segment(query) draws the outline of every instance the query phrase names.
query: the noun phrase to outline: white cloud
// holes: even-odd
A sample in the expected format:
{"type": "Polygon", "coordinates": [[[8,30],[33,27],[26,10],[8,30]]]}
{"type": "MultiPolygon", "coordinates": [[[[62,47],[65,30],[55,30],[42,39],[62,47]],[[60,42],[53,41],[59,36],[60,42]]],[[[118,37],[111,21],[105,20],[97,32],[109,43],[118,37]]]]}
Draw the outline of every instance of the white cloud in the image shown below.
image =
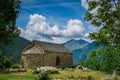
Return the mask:
{"type": "MultiPolygon", "coordinates": [[[[81,0],[81,4],[83,7],[84,8],[87,10],[89,5],[88,6],[89,1],[100,1],[98,0],[81,0]]],[[[96,13],[99,7],[98,5],[98,7],[94,7],[96,8],[92,10],[91,13],[96,13]]]]}
{"type": "Polygon", "coordinates": [[[81,35],[84,30],[83,24],[80,20],[76,19],[71,19],[67,21],[67,25],[61,28],[58,28],[60,27],[56,24],[52,26],[49,24],[50,23],[46,21],[46,17],[38,14],[33,14],[35,15],[30,15],[30,20],[27,25],[26,28],[26,30],[21,29],[21,34],[19,35],[29,40],[40,40],[45,41],[58,43],[62,43],[64,41],[68,40],[68,38],[72,38],[81,37],[81,35]]]}
{"type": "Polygon", "coordinates": [[[88,1],[86,0],[81,0],[81,5],[86,9],[88,9],[88,1]]]}
{"type": "Polygon", "coordinates": [[[89,33],[86,33],[86,34],[84,35],[87,39],[89,35],[89,33]]]}
{"type": "Polygon", "coordinates": [[[83,39],[89,42],[93,42],[95,40],[91,40],[89,37],[89,33],[91,33],[89,32],[87,33],[86,33],[82,39],[83,39]]]}
{"type": "Polygon", "coordinates": [[[67,24],[62,31],[62,35],[66,37],[72,36],[70,37],[74,36],[78,36],[81,35],[84,29],[83,24],[80,20],[74,19],[73,21],[72,19],[68,21],[67,24]]]}

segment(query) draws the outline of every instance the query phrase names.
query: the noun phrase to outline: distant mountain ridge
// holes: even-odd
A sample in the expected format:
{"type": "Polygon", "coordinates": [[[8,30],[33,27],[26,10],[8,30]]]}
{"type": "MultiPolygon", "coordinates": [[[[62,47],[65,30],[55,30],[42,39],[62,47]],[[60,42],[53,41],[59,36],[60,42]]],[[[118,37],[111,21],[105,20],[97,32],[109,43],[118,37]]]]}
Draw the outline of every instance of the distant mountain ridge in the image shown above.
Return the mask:
{"type": "Polygon", "coordinates": [[[76,40],[72,39],[73,40],[70,40],[65,43],[63,43],[64,46],[68,48],[68,49],[72,51],[78,49],[82,48],[88,44],[90,43],[86,41],[81,39],[80,40],[76,40]]]}
{"type": "Polygon", "coordinates": [[[103,45],[95,46],[95,41],[91,43],[88,42],[84,40],[80,39],[81,40],[73,40],[67,41],[67,42],[63,44],[65,46],[72,51],[73,55],[73,64],[76,65],[79,63],[80,59],[86,60],[87,58],[87,54],[88,56],[89,52],[95,49],[96,51],[96,49],[104,47],[103,45]],[[77,47],[76,45],[77,43],[77,47]]]}

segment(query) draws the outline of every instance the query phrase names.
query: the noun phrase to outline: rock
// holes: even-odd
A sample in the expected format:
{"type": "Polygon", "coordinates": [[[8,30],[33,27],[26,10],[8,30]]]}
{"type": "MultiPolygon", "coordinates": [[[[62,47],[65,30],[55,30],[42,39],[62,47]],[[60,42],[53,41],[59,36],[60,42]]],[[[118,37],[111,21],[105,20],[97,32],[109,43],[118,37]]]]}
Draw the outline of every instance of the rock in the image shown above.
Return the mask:
{"type": "Polygon", "coordinates": [[[49,71],[57,71],[59,70],[55,67],[47,66],[43,67],[40,67],[41,72],[47,71],[51,70],[49,71]]]}
{"type": "Polygon", "coordinates": [[[39,74],[41,72],[40,68],[36,68],[38,69],[31,71],[35,74],[39,74]]]}
{"type": "Polygon", "coordinates": [[[79,65],[75,68],[78,69],[82,70],[82,66],[80,65],[79,65]]]}
{"type": "Polygon", "coordinates": [[[88,69],[90,68],[82,67],[83,72],[84,71],[88,71],[88,72],[92,70],[88,69]]]}
{"type": "Polygon", "coordinates": [[[41,72],[45,72],[48,71],[50,73],[58,73],[58,69],[55,67],[48,66],[44,66],[44,67],[37,68],[37,69],[33,71],[33,73],[38,74],[41,72]]]}
{"type": "Polygon", "coordinates": [[[19,71],[17,72],[27,72],[27,69],[23,68],[21,68],[17,70],[19,71]]]}

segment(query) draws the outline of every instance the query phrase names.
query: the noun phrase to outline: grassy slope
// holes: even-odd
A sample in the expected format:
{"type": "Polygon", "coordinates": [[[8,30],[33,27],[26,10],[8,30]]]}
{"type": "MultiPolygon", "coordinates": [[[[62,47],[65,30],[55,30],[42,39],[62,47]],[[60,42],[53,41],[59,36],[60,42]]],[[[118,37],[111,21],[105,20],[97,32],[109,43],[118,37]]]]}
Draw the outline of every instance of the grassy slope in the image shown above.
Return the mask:
{"type": "MultiPolygon", "coordinates": [[[[98,71],[85,72],[77,70],[71,71],[67,70],[58,71],[61,73],[57,74],[52,74],[48,75],[52,78],[55,78],[65,80],[67,80],[68,77],[73,76],[75,77],[73,78],[77,78],[81,76],[82,76],[86,77],[90,75],[91,76],[95,79],[93,80],[101,80],[99,79],[103,77],[107,74],[102,73],[98,71]]],[[[19,73],[12,73],[6,74],[0,73],[0,80],[36,80],[37,76],[38,75],[33,74],[32,71],[32,70],[28,70],[27,72],[19,73]]]]}
{"type": "Polygon", "coordinates": [[[32,72],[32,70],[28,70],[27,72],[20,72],[12,73],[6,74],[8,73],[4,74],[6,73],[0,73],[0,80],[36,80],[35,77],[36,79],[37,75],[34,75],[32,72]]]}
{"type": "Polygon", "coordinates": [[[85,77],[91,76],[95,79],[93,80],[100,80],[100,78],[103,78],[106,74],[103,73],[98,71],[84,72],[79,70],[71,71],[67,71],[63,70],[65,71],[60,71],[59,70],[60,74],[51,74],[50,77],[55,78],[61,79],[60,78],[63,80],[67,80],[67,78],[72,76],[76,79],[77,79],[82,76],[85,77]]]}

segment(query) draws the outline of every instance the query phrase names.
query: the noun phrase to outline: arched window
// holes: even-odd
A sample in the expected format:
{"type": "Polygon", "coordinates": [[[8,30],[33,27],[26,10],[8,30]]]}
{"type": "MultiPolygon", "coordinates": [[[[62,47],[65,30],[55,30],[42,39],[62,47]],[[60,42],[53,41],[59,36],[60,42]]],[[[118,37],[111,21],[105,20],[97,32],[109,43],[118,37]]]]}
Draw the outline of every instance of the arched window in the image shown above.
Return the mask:
{"type": "Polygon", "coordinates": [[[60,65],[61,63],[60,57],[58,55],[56,58],[56,65],[60,65]]]}

